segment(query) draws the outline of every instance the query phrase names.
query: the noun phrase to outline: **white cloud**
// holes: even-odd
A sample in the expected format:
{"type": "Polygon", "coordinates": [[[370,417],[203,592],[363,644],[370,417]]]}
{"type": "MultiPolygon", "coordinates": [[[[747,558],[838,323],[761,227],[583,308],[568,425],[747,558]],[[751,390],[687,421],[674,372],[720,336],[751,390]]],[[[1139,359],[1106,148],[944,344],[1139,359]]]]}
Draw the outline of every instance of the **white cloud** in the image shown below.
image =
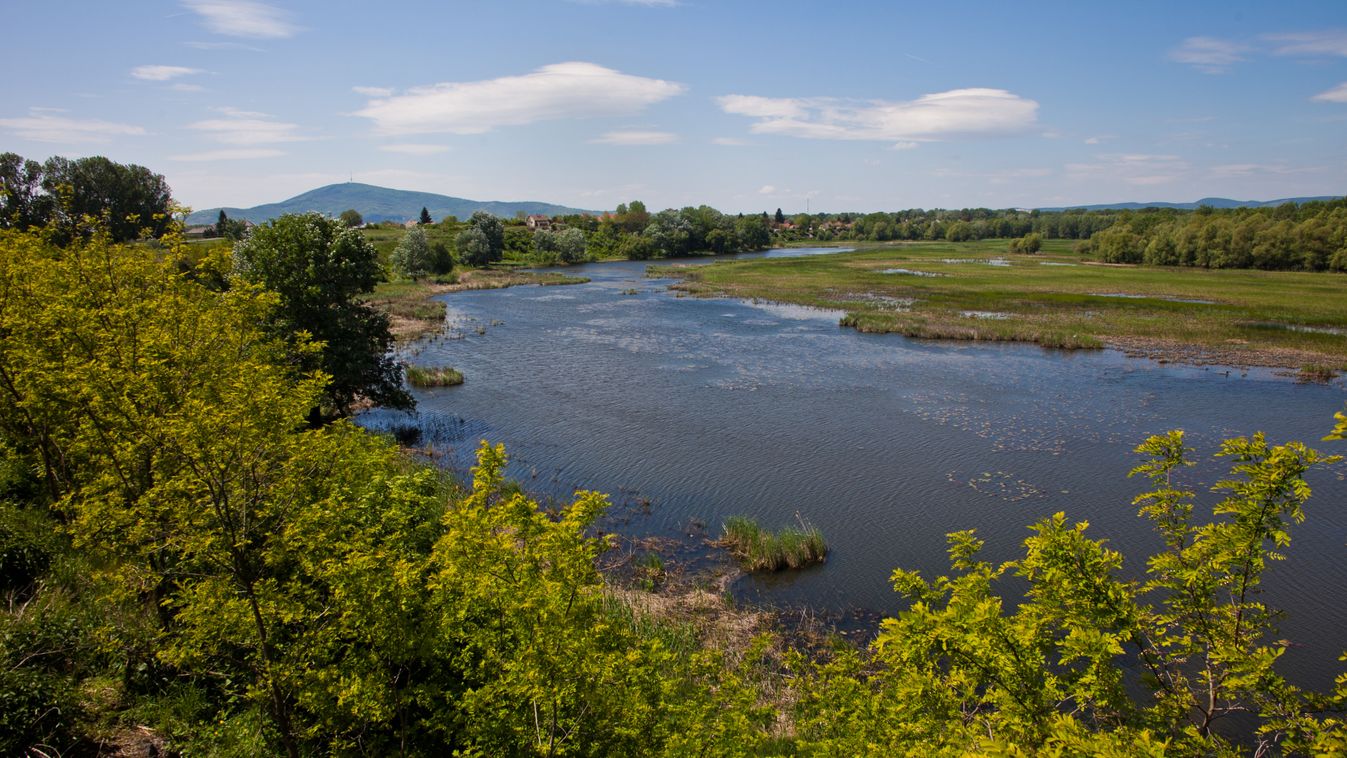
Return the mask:
{"type": "Polygon", "coordinates": [[[716,137],[711,140],[713,144],[723,146],[745,146],[751,144],[748,141],[737,138],[725,137],[716,137]]]}
{"type": "Polygon", "coordinates": [[[1224,178],[1273,175],[1278,176],[1286,176],[1321,172],[1323,167],[1292,167],[1285,164],[1268,164],[1246,163],[1244,164],[1229,164],[1212,166],[1209,171],[1213,177],[1224,178]]]}
{"type": "Polygon", "coordinates": [[[200,73],[200,69],[179,66],[163,65],[143,65],[134,68],[131,72],[132,77],[143,80],[154,81],[167,81],[179,77],[200,73]]]}
{"type": "Polygon", "coordinates": [[[257,145],[287,142],[303,141],[311,138],[297,133],[300,125],[276,121],[267,114],[224,107],[214,109],[226,118],[208,119],[189,124],[188,128],[202,132],[214,141],[231,145],[257,145]]]}
{"type": "Polygon", "coordinates": [[[413,155],[429,155],[447,152],[450,148],[442,145],[405,143],[403,144],[389,144],[379,146],[379,150],[387,152],[399,153],[413,155]]]}
{"type": "Polygon", "coordinates": [[[204,87],[198,84],[180,83],[175,83],[168,86],[171,91],[185,92],[199,92],[204,91],[204,87]]]}
{"type": "Polygon", "coordinates": [[[1244,54],[1250,48],[1240,43],[1208,37],[1199,36],[1188,38],[1177,48],[1169,53],[1170,60],[1195,66],[1200,71],[1210,74],[1224,73],[1230,65],[1245,60],[1244,54]]]}
{"type": "Polygon", "coordinates": [[[393,90],[388,88],[381,87],[355,86],[351,88],[353,92],[370,97],[387,97],[393,95],[393,90]]]}
{"type": "Polygon", "coordinates": [[[678,141],[679,136],[671,132],[642,130],[620,130],[607,132],[589,142],[596,144],[607,144],[629,146],[641,146],[671,144],[678,141]]]}
{"type": "Polygon", "coordinates": [[[889,149],[897,151],[901,151],[914,149],[919,146],[919,143],[910,141],[898,142],[891,145],[889,149]]]}
{"type": "Polygon", "coordinates": [[[901,149],[914,143],[958,136],[1015,132],[1030,127],[1036,122],[1037,103],[1001,89],[969,88],[925,95],[913,101],[867,101],[857,103],[826,98],[771,98],[730,94],[716,99],[726,113],[748,116],[757,120],[750,128],[753,133],[774,134],[817,139],[891,141],[901,149]]]}
{"type": "Polygon", "coordinates": [[[758,190],[758,194],[765,195],[773,195],[776,191],[776,187],[772,185],[764,185],[758,190]]]}
{"type": "Polygon", "coordinates": [[[1264,38],[1277,44],[1273,51],[1276,55],[1303,56],[1338,56],[1347,57],[1347,30],[1331,30],[1317,32],[1268,35],[1264,38]]]}
{"type": "Polygon", "coordinates": [[[204,23],[209,30],[222,35],[250,38],[275,39],[292,37],[299,29],[290,22],[284,12],[271,6],[250,0],[184,0],[184,5],[202,16],[204,23]]]}
{"type": "Polygon", "coordinates": [[[170,160],[185,162],[201,162],[271,158],[286,155],[282,150],[265,148],[226,149],[168,156],[170,160]]]}
{"type": "Polygon", "coordinates": [[[1333,88],[1313,96],[1311,100],[1319,102],[1342,103],[1347,103],[1347,81],[1333,88]]]}
{"type": "Polygon", "coordinates": [[[546,120],[627,115],[682,93],[687,87],[678,83],[629,75],[587,62],[567,62],[545,66],[529,74],[472,82],[451,82],[413,88],[400,95],[373,100],[355,114],[373,120],[376,133],[387,135],[438,133],[471,134],[484,133],[501,126],[520,125],[546,120]]]}
{"type": "Polygon", "coordinates": [[[40,142],[63,143],[106,143],[116,137],[129,136],[142,136],[149,134],[143,127],[94,119],[79,119],[58,115],[63,110],[46,108],[30,108],[28,117],[0,119],[0,128],[7,129],[23,139],[40,142]]]}

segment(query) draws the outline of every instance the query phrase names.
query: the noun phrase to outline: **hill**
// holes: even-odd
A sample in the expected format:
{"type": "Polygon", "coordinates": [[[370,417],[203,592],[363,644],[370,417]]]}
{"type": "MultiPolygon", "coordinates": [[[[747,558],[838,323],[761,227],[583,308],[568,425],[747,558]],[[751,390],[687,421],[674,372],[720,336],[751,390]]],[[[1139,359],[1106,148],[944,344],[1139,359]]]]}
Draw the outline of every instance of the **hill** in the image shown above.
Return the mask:
{"type": "Polygon", "coordinates": [[[1185,210],[1194,210],[1204,205],[1219,209],[1273,207],[1289,203],[1302,203],[1314,201],[1338,200],[1342,196],[1314,196],[1278,199],[1267,201],[1242,201],[1225,198],[1210,197],[1187,203],[1157,202],[1127,202],[1108,204],[1037,208],[1042,211],[1087,210],[1138,210],[1148,208],[1163,208],[1185,210]]]}
{"type": "MultiPolygon", "coordinates": [[[[352,182],[324,186],[301,194],[284,201],[247,208],[223,208],[229,218],[246,220],[258,223],[289,213],[316,212],[336,216],[348,209],[356,209],[368,223],[388,220],[401,221],[417,218],[424,206],[436,221],[451,214],[464,220],[475,211],[482,210],[507,219],[521,211],[527,214],[564,215],[585,212],[580,209],[536,201],[509,202],[473,200],[431,193],[399,190],[352,182]]],[[[187,220],[188,225],[216,223],[221,208],[211,208],[192,213],[187,220]]]]}

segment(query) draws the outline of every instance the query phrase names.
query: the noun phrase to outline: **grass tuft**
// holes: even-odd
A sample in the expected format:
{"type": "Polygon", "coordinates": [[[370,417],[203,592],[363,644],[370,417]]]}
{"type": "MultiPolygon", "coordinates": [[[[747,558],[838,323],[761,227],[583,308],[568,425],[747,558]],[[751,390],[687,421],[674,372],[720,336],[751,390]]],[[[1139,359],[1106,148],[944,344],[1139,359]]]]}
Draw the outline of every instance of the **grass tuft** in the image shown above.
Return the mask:
{"type": "Polygon", "coordinates": [[[820,530],[802,522],[800,528],[787,528],[775,533],[764,530],[751,518],[736,516],[726,520],[723,527],[723,537],[720,544],[727,548],[747,571],[779,571],[785,569],[796,569],[825,560],[827,547],[820,530]]]}
{"type": "Polygon", "coordinates": [[[1307,382],[1318,382],[1325,383],[1330,381],[1338,375],[1338,370],[1332,366],[1320,364],[1308,364],[1300,367],[1297,377],[1300,381],[1307,382]]]}
{"type": "Polygon", "coordinates": [[[461,372],[449,367],[434,367],[408,366],[405,369],[406,380],[412,385],[420,388],[431,387],[457,386],[463,384],[464,378],[461,372]]]}

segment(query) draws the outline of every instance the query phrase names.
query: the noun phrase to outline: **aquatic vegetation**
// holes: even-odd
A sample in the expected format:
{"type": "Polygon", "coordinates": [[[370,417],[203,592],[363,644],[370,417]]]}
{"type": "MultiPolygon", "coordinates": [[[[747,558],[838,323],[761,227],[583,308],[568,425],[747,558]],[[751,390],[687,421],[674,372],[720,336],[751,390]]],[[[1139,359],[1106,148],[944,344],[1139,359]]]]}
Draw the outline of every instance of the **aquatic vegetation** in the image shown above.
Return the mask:
{"type": "Polygon", "coordinates": [[[825,560],[827,547],[821,532],[817,528],[802,522],[800,529],[789,527],[776,533],[763,530],[756,521],[747,517],[736,516],[728,518],[723,527],[723,537],[721,542],[748,571],[779,571],[785,569],[796,569],[825,560]]]}
{"type": "Polygon", "coordinates": [[[433,387],[456,386],[463,384],[464,378],[462,373],[452,367],[434,367],[406,366],[405,371],[406,380],[412,385],[420,388],[433,387]]]}

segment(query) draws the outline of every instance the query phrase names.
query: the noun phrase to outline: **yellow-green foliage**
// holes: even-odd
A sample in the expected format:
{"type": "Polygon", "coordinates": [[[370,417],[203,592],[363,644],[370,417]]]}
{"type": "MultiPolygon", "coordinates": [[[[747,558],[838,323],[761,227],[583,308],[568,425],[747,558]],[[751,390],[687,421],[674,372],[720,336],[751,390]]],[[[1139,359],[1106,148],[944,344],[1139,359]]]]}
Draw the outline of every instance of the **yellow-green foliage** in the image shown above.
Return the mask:
{"type": "MultiPolygon", "coordinates": [[[[1297,443],[1275,446],[1256,436],[1226,441],[1220,452],[1234,463],[1209,521],[1193,518],[1197,496],[1177,481],[1190,455],[1179,432],[1152,438],[1139,448],[1153,489],[1135,502],[1165,544],[1140,581],[1122,578],[1122,556],[1060,513],[1034,524],[1021,559],[997,565],[979,559],[980,541],[970,531],[950,535],[951,575],[930,579],[898,570],[893,584],[909,601],[868,650],[844,649],[821,661],[782,653],[769,635],[739,653],[702,646],[691,629],[672,634],[630,608],[616,608],[595,562],[608,543],[593,527],[608,500],[590,491],[548,510],[504,482],[504,448],[482,443],[469,490],[345,421],[314,430],[305,421],[326,377],[295,372],[291,358],[305,343],[280,345],[264,327],[276,298],[255,288],[210,290],[146,247],[112,245],[104,236],[57,249],[35,235],[0,232],[0,535],[8,602],[0,608],[0,753],[18,755],[42,745],[94,746],[149,741],[182,754],[661,755],[1225,755],[1241,748],[1211,725],[1233,712],[1250,718],[1253,748],[1335,755],[1347,741],[1338,709],[1347,701],[1347,676],[1331,694],[1303,693],[1278,675],[1274,613],[1259,593],[1264,570],[1288,545],[1310,493],[1302,474],[1330,460],[1297,443]],[[1144,671],[1141,681],[1124,681],[1125,664],[1144,671]]],[[[822,540],[803,532],[801,557],[822,556],[822,540]]],[[[764,535],[748,521],[726,532],[764,535]]],[[[1341,413],[1331,437],[1347,433],[1341,413]]]]}

